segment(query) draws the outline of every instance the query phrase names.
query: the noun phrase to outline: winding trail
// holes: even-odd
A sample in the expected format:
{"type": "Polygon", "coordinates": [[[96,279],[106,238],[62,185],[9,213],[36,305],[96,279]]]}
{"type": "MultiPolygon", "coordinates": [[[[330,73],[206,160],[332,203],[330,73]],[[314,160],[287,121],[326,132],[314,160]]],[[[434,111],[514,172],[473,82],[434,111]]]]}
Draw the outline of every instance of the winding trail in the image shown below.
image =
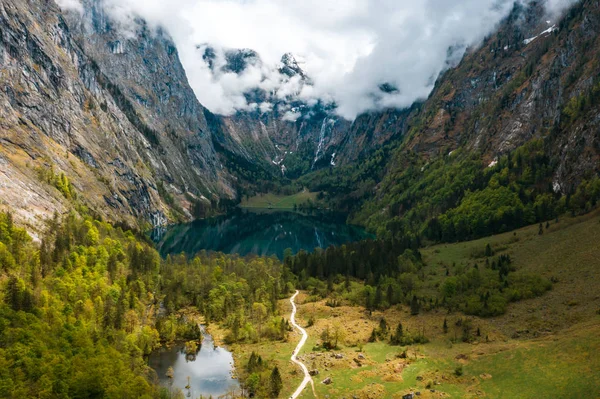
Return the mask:
{"type": "Polygon", "coordinates": [[[302,335],[301,339],[294,351],[291,357],[291,361],[300,366],[304,373],[304,378],[302,382],[297,389],[289,399],[297,399],[299,396],[309,383],[311,384],[314,396],[316,397],[316,394],[313,380],[306,365],[297,359],[298,354],[308,339],[308,335],[306,331],[296,323],[295,318],[296,313],[297,309],[294,300],[298,295],[300,291],[296,291],[296,293],[290,298],[290,302],[292,306],[292,311],[290,319],[291,323],[293,327],[300,331],[302,335]]]}

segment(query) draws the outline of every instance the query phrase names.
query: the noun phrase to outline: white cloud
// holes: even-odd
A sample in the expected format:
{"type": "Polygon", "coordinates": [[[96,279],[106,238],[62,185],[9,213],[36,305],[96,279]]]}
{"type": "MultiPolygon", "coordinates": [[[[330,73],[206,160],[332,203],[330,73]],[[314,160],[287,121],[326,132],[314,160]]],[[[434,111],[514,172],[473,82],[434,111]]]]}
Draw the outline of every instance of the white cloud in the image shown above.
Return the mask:
{"type": "MultiPolygon", "coordinates": [[[[439,74],[462,57],[466,48],[477,45],[511,10],[515,0],[222,0],[101,0],[126,31],[132,32],[134,16],[140,16],[152,25],[164,27],[174,39],[192,87],[201,103],[214,112],[226,114],[249,107],[243,93],[256,87],[275,92],[281,97],[296,94],[305,100],[314,102],[317,98],[336,101],[339,115],[352,119],[361,112],[388,107],[405,107],[429,95],[439,74]],[[217,50],[216,66],[224,64],[223,50],[246,47],[257,51],[263,62],[249,67],[242,74],[214,72],[202,58],[197,46],[206,43],[217,50]],[[313,81],[314,86],[303,86],[299,79],[286,79],[277,72],[276,67],[282,55],[290,51],[303,60],[302,66],[313,81]],[[383,94],[378,87],[386,82],[398,90],[383,94]],[[448,57],[448,48],[453,48],[452,57],[448,57]]],[[[547,0],[549,11],[558,12],[576,0],[547,0]]],[[[77,0],[58,0],[71,3],[77,0]]]]}
{"type": "Polygon", "coordinates": [[[555,17],[561,13],[566,9],[571,6],[579,0],[547,0],[546,7],[550,14],[553,14],[555,17]]]}
{"type": "Polygon", "coordinates": [[[79,13],[83,13],[83,7],[80,1],[78,0],[56,0],[56,2],[61,9],[65,11],[67,10],[72,11],[78,12],[79,13]]]}

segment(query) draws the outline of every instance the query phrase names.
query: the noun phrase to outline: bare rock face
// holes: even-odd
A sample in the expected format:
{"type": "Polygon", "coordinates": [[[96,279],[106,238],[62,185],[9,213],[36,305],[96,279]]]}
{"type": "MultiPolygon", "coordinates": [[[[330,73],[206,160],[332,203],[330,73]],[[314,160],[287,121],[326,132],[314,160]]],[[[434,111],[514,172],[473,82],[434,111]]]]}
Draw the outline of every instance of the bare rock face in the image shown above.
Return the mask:
{"type": "Polygon", "coordinates": [[[291,178],[295,178],[314,170],[335,165],[336,153],[339,149],[352,123],[337,116],[322,103],[311,107],[296,101],[292,105],[275,102],[272,110],[265,112],[259,110],[252,112],[239,112],[231,116],[219,116],[212,127],[219,147],[239,157],[268,169],[274,169],[291,178]],[[297,112],[296,119],[290,120],[289,112],[297,112]]]}
{"type": "Polygon", "coordinates": [[[158,191],[159,183],[174,195],[226,197],[234,195],[226,174],[221,170],[204,117],[204,111],[189,88],[173,45],[164,36],[144,34],[130,42],[121,42],[111,35],[105,17],[94,14],[94,6],[87,3],[86,13],[93,14],[78,25],[64,16],[53,2],[34,0],[7,0],[0,3],[0,142],[2,204],[13,208],[21,220],[32,223],[72,207],[74,200],[58,190],[54,181],[64,173],[81,200],[99,214],[112,220],[124,220],[134,224],[140,219],[159,226],[167,221],[168,209],[158,191]]]}
{"type": "Polygon", "coordinates": [[[127,28],[135,32],[126,32],[114,23],[97,0],[85,0],[84,5],[84,14],[68,13],[68,22],[77,41],[85,52],[92,58],[114,86],[113,97],[133,125],[146,136],[150,144],[149,151],[157,162],[152,166],[156,178],[174,186],[174,192],[188,192],[196,196],[217,197],[234,195],[227,174],[223,171],[212,143],[213,139],[205,117],[206,110],[198,101],[190,87],[176,48],[169,36],[160,29],[149,29],[143,20],[136,21],[136,26],[127,28]]]}
{"type": "Polygon", "coordinates": [[[127,119],[106,88],[107,80],[95,64],[75,42],[65,21],[53,2],[7,0],[0,3],[0,62],[2,73],[0,79],[0,155],[3,159],[2,174],[12,185],[4,185],[2,198],[6,205],[10,205],[25,220],[48,217],[55,211],[65,211],[69,201],[50,183],[40,178],[44,171],[52,171],[47,175],[64,173],[79,193],[86,193],[87,202],[102,215],[116,219],[145,218],[150,221],[164,220],[163,206],[156,190],[146,151],[151,144],[127,119]]]}

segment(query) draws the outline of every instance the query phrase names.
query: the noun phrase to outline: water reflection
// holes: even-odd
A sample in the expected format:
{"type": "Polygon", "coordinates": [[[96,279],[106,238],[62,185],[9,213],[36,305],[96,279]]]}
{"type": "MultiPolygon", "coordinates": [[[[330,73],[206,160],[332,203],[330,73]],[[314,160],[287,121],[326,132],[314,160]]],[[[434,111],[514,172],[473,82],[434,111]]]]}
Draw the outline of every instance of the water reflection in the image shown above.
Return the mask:
{"type": "Polygon", "coordinates": [[[360,240],[370,236],[360,228],[345,224],[345,216],[326,213],[307,215],[291,212],[267,210],[238,210],[230,215],[170,227],[166,230],[154,232],[153,237],[162,255],[184,253],[192,255],[202,250],[210,250],[228,253],[236,253],[244,256],[251,253],[262,256],[275,255],[282,259],[285,249],[290,248],[295,254],[302,249],[311,251],[318,247],[325,248],[331,245],[339,245],[360,240]]]}
{"type": "Polygon", "coordinates": [[[233,366],[233,355],[224,348],[215,347],[211,336],[203,333],[202,347],[194,360],[187,360],[183,344],[168,348],[162,348],[151,355],[149,359],[149,364],[156,372],[162,386],[170,387],[173,392],[180,390],[186,397],[197,398],[201,395],[207,397],[211,395],[215,398],[233,391],[239,392],[239,382],[231,377],[233,366]],[[167,376],[169,367],[173,367],[173,378],[167,376]]]}

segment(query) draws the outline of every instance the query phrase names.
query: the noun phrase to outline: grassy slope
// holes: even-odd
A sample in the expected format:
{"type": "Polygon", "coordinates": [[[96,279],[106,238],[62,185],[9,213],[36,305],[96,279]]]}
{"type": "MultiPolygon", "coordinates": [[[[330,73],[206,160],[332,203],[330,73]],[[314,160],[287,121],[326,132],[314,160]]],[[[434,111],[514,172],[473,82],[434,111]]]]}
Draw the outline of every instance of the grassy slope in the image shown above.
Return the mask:
{"type": "Polygon", "coordinates": [[[287,196],[274,194],[270,193],[266,194],[262,194],[243,200],[239,207],[246,208],[260,208],[264,209],[268,208],[279,209],[293,209],[294,205],[298,206],[310,200],[314,202],[316,201],[317,193],[313,193],[306,191],[304,191],[296,194],[287,196]]]}
{"type": "MultiPolygon", "coordinates": [[[[480,340],[472,344],[451,342],[451,338],[460,336],[462,328],[454,326],[457,319],[466,317],[439,310],[411,317],[407,308],[394,309],[369,315],[358,307],[328,308],[323,302],[303,303],[306,296],[299,297],[299,320],[304,326],[311,315],[316,319],[315,325],[307,329],[310,336],[302,355],[309,368],[317,368],[320,372],[315,381],[319,397],[397,398],[410,391],[421,391],[421,398],[477,398],[538,398],[543,397],[600,398],[600,316],[596,313],[600,308],[600,293],[597,289],[600,279],[600,214],[596,213],[581,218],[567,219],[554,223],[540,237],[537,225],[509,233],[467,243],[440,245],[423,250],[432,290],[440,268],[447,265],[451,268],[485,261],[479,255],[488,242],[498,253],[510,253],[517,268],[559,279],[551,291],[542,297],[510,305],[507,314],[491,319],[467,318],[482,332],[480,340]],[[405,330],[413,332],[424,329],[431,343],[409,347],[407,359],[397,359],[400,347],[392,347],[382,342],[364,344],[373,328],[377,326],[381,317],[385,317],[392,329],[402,320],[405,330]],[[328,353],[313,350],[324,327],[340,325],[345,333],[344,345],[338,352],[344,354],[344,359],[335,359],[328,353]],[[357,367],[352,359],[361,351],[366,358],[362,367],[357,367]],[[459,378],[453,374],[458,365],[463,365],[464,375],[459,378]],[[444,318],[448,319],[450,331],[444,335],[442,328],[444,318]],[[328,376],[332,377],[334,384],[327,386],[320,382],[328,376]],[[430,381],[435,392],[425,387],[430,381]]],[[[289,361],[289,356],[299,337],[291,333],[289,343],[245,345],[235,345],[236,360],[244,359],[251,350],[255,350],[282,366],[285,387],[281,397],[289,396],[301,379],[300,374],[289,361]]],[[[314,397],[308,388],[302,398],[314,397]]],[[[282,301],[282,311],[289,311],[287,303],[282,301]]]]}
{"type": "Polygon", "coordinates": [[[597,287],[600,282],[600,211],[578,218],[564,218],[558,224],[553,221],[548,229],[544,229],[544,235],[538,235],[539,229],[537,225],[524,228],[517,231],[475,241],[450,245],[442,245],[425,249],[422,254],[431,271],[438,269],[440,265],[465,264],[483,262],[483,259],[475,259],[488,242],[497,253],[509,253],[517,269],[540,274],[545,277],[559,279],[551,291],[542,297],[512,304],[506,316],[489,320],[506,335],[518,334],[534,336],[556,331],[594,317],[600,308],[600,292],[597,287]]]}

